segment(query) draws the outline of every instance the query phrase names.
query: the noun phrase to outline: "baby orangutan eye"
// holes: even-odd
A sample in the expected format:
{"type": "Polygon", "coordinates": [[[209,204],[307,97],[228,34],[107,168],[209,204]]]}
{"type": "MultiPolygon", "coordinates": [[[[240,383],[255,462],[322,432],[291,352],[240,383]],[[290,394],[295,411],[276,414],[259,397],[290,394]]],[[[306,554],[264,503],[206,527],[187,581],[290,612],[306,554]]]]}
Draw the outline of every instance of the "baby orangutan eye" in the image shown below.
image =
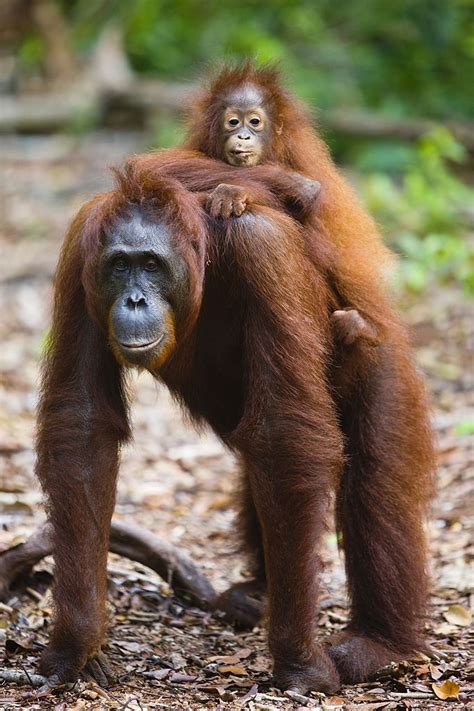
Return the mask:
{"type": "Polygon", "coordinates": [[[238,118],[232,118],[228,120],[228,124],[233,128],[238,126],[240,122],[238,118]]]}
{"type": "Polygon", "coordinates": [[[261,122],[261,119],[257,117],[255,117],[251,119],[250,120],[251,125],[255,126],[259,126],[261,122]]]}

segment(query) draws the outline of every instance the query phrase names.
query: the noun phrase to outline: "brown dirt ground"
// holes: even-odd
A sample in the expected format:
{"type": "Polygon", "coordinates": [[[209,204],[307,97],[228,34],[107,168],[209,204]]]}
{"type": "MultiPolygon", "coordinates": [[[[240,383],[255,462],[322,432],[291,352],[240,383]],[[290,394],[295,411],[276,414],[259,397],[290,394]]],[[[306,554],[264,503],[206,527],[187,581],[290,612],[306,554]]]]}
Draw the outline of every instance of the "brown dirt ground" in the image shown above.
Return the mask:
{"type": "MultiPolygon", "coordinates": [[[[472,437],[465,433],[468,420],[473,421],[472,364],[468,351],[472,328],[467,304],[455,290],[440,290],[405,304],[405,314],[411,325],[418,359],[433,397],[433,418],[439,446],[438,491],[430,527],[433,580],[432,604],[426,625],[428,637],[439,658],[410,660],[381,673],[373,682],[345,688],[332,700],[317,694],[293,700],[272,687],[264,629],[239,634],[217,617],[180,603],[161,579],[141,565],[110,555],[110,632],[107,651],[120,682],[106,693],[90,682],[78,682],[73,689],[41,697],[29,687],[2,682],[2,673],[16,671],[35,672],[39,651],[47,639],[51,610],[49,591],[52,567],[49,559],[37,566],[35,575],[0,607],[0,637],[5,661],[0,669],[0,709],[254,709],[259,710],[308,708],[349,709],[461,708],[467,706],[474,687],[469,657],[472,628],[467,625],[474,606],[472,591],[472,476],[472,437]],[[443,701],[436,696],[450,689],[457,697],[443,701]]],[[[43,518],[41,495],[32,475],[34,418],[38,381],[38,363],[49,317],[52,275],[62,235],[74,210],[86,196],[108,184],[109,178],[103,167],[142,147],[138,135],[99,133],[81,139],[68,137],[2,137],[0,143],[3,162],[0,178],[0,339],[0,547],[5,548],[24,539],[43,518]]],[[[167,394],[147,376],[133,379],[136,394],[133,410],[135,442],[123,452],[116,516],[148,527],[188,551],[220,590],[245,573],[245,563],[236,551],[233,504],[238,472],[233,458],[209,432],[197,433],[188,425],[167,394]]],[[[347,618],[343,568],[333,532],[327,534],[324,551],[325,567],[320,622],[322,636],[342,628],[347,618]]]]}

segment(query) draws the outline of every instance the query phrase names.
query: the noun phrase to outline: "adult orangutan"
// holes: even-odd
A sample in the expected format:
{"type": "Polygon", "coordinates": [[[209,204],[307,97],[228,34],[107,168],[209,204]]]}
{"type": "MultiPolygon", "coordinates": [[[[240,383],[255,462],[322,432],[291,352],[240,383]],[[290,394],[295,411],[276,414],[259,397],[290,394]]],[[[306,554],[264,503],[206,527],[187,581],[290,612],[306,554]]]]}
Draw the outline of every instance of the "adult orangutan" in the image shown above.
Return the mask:
{"type": "MultiPolygon", "coordinates": [[[[331,315],[339,299],[326,267],[309,257],[302,226],[271,204],[275,198],[267,184],[241,183],[250,200],[242,216],[223,219],[206,218],[197,196],[163,173],[162,154],[133,158],[119,176],[117,188],[88,202],[76,216],[64,245],[57,274],[52,340],[46,362],[39,415],[37,472],[45,492],[55,539],[55,621],[50,644],[42,655],[41,671],[54,679],[73,679],[85,666],[101,682],[107,670],[101,650],[105,627],[106,561],[120,446],[130,435],[123,375],[128,367],[145,368],[167,385],[196,421],[205,420],[243,462],[248,508],[245,536],[265,575],[269,600],[269,641],[277,684],[286,689],[335,691],[342,680],[362,680],[379,666],[421,647],[426,587],[422,518],[429,492],[432,452],[423,391],[410,359],[405,333],[392,313],[379,286],[377,241],[367,252],[359,281],[364,304],[377,304],[376,318],[386,336],[368,365],[361,350],[358,381],[346,383],[343,403],[338,400],[339,377],[332,367],[331,315]],[[317,640],[316,620],[319,568],[318,548],[332,492],[337,491],[338,522],[346,557],[353,618],[344,637],[325,649],[317,640]]],[[[335,237],[322,230],[317,243],[322,256],[332,253],[335,237]]],[[[341,236],[343,261],[352,249],[341,236]]],[[[351,207],[340,199],[338,205],[348,218],[351,207]]],[[[352,207],[354,219],[361,221],[356,204],[352,207]]],[[[202,185],[212,177],[201,174],[202,185]]]]}

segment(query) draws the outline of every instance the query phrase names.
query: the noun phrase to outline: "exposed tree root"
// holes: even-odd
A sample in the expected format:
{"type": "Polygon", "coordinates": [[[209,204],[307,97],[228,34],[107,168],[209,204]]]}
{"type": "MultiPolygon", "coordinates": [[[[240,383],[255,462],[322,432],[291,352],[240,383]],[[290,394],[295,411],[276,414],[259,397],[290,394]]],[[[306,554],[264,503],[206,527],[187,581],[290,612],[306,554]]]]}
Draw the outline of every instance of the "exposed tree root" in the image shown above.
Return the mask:
{"type": "MultiPolygon", "coordinates": [[[[138,562],[158,573],[171,586],[178,597],[184,598],[201,608],[208,610],[221,610],[229,621],[239,627],[247,628],[257,624],[261,616],[262,605],[259,601],[247,596],[245,586],[240,592],[237,585],[219,597],[210,582],[186,554],[148,530],[138,526],[112,520],[109,551],[138,562]]],[[[43,523],[25,542],[12,547],[0,553],[0,599],[7,599],[12,586],[19,577],[28,575],[33,567],[45,557],[54,553],[52,526],[48,523],[43,523]]]]}

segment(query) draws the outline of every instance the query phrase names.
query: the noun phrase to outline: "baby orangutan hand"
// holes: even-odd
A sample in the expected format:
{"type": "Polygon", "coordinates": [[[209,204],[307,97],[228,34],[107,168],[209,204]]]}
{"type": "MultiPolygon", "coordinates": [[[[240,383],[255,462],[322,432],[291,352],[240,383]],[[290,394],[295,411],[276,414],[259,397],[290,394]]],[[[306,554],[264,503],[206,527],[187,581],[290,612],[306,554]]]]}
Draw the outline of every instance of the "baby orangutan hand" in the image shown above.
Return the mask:
{"type": "Polygon", "coordinates": [[[241,216],[247,207],[248,196],[245,190],[241,187],[236,185],[220,183],[208,197],[206,203],[206,208],[210,215],[215,218],[228,218],[234,216],[241,216]]]}

